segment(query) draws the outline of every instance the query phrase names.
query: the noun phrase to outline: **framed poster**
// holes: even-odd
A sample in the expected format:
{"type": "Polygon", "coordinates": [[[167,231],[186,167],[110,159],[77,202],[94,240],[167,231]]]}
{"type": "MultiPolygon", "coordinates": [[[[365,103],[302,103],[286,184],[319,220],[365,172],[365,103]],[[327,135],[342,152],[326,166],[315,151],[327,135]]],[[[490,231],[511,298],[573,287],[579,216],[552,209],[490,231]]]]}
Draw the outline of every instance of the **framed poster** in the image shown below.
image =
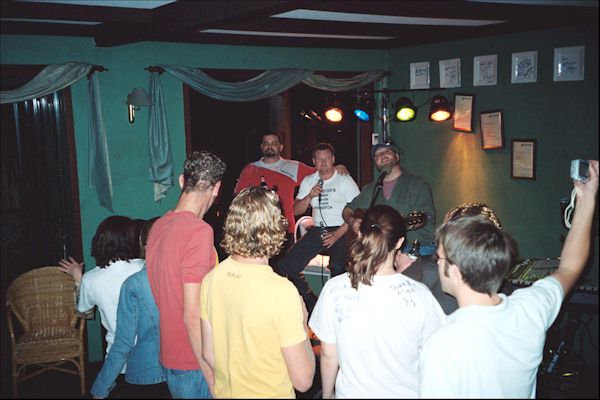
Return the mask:
{"type": "Polygon", "coordinates": [[[511,179],[521,179],[536,180],[536,147],[537,143],[536,139],[513,139],[511,142],[511,179]]]}
{"type": "Polygon", "coordinates": [[[417,63],[410,63],[410,89],[428,89],[430,86],[430,71],[429,62],[421,62],[417,63]]]}
{"type": "Polygon", "coordinates": [[[440,60],[439,63],[440,87],[443,88],[453,88],[461,86],[461,75],[460,58],[455,58],[457,59],[440,60]]]}
{"type": "Polygon", "coordinates": [[[553,79],[555,81],[575,81],[584,79],[585,46],[572,46],[574,47],[554,48],[554,72],[553,79]]]}
{"type": "Polygon", "coordinates": [[[537,81],[537,51],[531,51],[527,52],[513,53],[512,56],[511,79],[511,83],[531,83],[537,81]]]}
{"type": "Polygon", "coordinates": [[[455,109],[454,114],[453,129],[458,131],[469,132],[473,132],[473,118],[474,98],[474,94],[458,94],[458,93],[454,95],[454,101],[455,109]]]}
{"type": "Polygon", "coordinates": [[[492,111],[485,111],[480,113],[480,123],[482,147],[485,150],[496,149],[500,149],[504,147],[503,120],[503,110],[494,110],[492,111]]]}
{"type": "Polygon", "coordinates": [[[485,56],[480,56],[474,57],[473,86],[482,86],[497,85],[497,55],[487,55],[485,56]]]}

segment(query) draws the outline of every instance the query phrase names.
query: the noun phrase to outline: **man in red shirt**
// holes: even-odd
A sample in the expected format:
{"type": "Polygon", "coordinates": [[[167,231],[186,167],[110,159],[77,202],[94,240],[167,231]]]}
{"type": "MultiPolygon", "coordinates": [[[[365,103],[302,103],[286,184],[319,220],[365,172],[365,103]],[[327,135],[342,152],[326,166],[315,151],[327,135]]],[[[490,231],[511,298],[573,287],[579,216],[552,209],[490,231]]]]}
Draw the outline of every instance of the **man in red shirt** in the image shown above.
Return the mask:
{"type": "MultiPolygon", "coordinates": [[[[280,254],[281,256],[293,241],[295,226],[294,206],[295,190],[306,176],[316,172],[316,169],[296,160],[288,160],[281,157],[283,146],[280,134],[276,132],[269,132],[262,135],[261,149],[263,157],[257,161],[248,164],[243,168],[235,188],[235,194],[250,186],[264,186],[277,192],[284,215],[288,222],[287,240],[280,254]]],[[[346,167],[342,165],[336,165],[337,172],[343,175],[349,175],[346,167]]]]}
{"type": "Polygon", "coordinates": [[[185,162],[183,174],[178,178],[182,192],[176,207],[155,222],[149,235],[146,250],[147,270],[151,288],[159,310],[160,318],[160,359],[167,372],[167,383],[173,398],[212,398],[209,388],[214,385],[214,377],[211,369],[202,357],[202,336],[200,320],[200,289],[203,278],[216,264],[216,254],[213,247],[213,228],[202,219],[212,205],[219,192],[223,175],[225,171],[225,163],[212,153],[206,151],[198,152],[194,151],[185,162]]]}

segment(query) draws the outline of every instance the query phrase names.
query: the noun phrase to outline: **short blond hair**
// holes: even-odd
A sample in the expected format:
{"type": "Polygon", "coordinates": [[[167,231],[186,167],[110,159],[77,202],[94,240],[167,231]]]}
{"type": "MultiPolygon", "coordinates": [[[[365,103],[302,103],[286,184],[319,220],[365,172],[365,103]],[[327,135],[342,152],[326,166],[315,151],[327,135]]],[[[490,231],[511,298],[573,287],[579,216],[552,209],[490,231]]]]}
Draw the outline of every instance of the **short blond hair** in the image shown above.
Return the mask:
{"type": "Polygon", "coordinates": [[[275,192],[256,186],[252,186],[241,191],[232,201],[224,224],[223,235],[221,246],[228,254],[251,258],[258,258],[263,257],[270,258],[279,253],[284,242],[287,229],[287,221],[282,214],[278,196],[275,192]]]}

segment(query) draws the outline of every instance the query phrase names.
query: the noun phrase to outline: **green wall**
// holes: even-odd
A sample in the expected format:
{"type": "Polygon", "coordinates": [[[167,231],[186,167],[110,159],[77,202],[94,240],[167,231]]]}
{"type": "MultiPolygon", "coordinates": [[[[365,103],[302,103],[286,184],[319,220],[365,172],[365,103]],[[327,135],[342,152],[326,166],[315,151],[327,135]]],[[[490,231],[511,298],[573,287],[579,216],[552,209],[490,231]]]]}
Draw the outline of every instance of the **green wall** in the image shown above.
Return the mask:
{"type": "MultiPolygon", "coordinates": [[[[439,87],[439,60],[461,58],[462,87],[440,91],[439,94],[453,97],[453,93],[473,93],[475,97],[473,133],[463,133],[452,130],[452,120],[436,124],[427,120],[428,104],[420,108],[416,120],[408,123],[391,123],[391,135],[404,150],[403,165],[424,177],[431,184],[439,222],[450,208],[467,201],[482,201],[490,205],[499,216],[505,227],[518,241],[522,257],[558,257],[562,246],[560,236],[567,233],[561,224],[559,198],[570,197],[572,186],[569,177],[570,160],[575,158],[598,159],[598,32],[594,30],[564,28],[524,33],[390,50],[387,68],[394,73],[389,79],[389,87],[395,89],[409,88],[409,64],[429,60],[431,87],[439,87]],[[553,48],[585,45],[585,77],[583,81],[553,82],[553,48]],[[511,179],[510,170],[511,153],[510,146],[511,139],[537,138],[537,177],[535,181],[511,179]],[[497,150],[482,150],[479,117],[481,111],[503,109],[505,148],[497,150]],[[538,78],[536,83],[510,84],[511,53],[538,50],[538,78]],[[493,86],[473,86],[473,56],[498,54],[498,84],[493,86]]],[[[428,101],[428,92],[415,93],[415,105],[428,101]]],[[[598,285],[597,260],[593,280],[598,285]]]]}
{"type": "MultiPolygon", "coordinates": [[[[127,95],[135,87],[148,88],[149,73],[143,68],[159,64],[176,64],[206,68],[263,69],[286,67],[296,67],[319,70],[360,71],[381,68],[385,65],[385,51],[358,51],[351,50],[303,49],[161,43],[150,42],[109,48],[96,48],[92,39],[64,37],[0,35],[0,64],[53,64],[78,61],[102,65],[110,70],[100,74],[103,114],[106,127],[113,186],[113,206],[115,213],[136,218],[148,218],[162,214],[175,205],[179,194],[178,187],[170,189],[167,196],[158,203],[153,202],[153,187],[149,181],[147,139],[147,107],[137,112],[135,124],[129,124],[125,102],[127,95]]],[[[91,240],[98,224],[111,214],[98,204],[96,192],[88,187],[87,148],[87,82],[81,81],[72,86],[74,120],[78,167],[82,231],[85,263],[88,269],[96,265],[90,254],[91,240]]],[[[175,174],[179,174],[185,157],[184,111],[181,82],[165,73],[161,79],[165,99],[173,156],[175,174]]],[[[89,324],[89,354],[92,361],[102,359],[100,327],[97,321],[89,324]]]]}
{"type": "MultiPolygon", "coordinates": [[[[572,158],[598,158],[598,35],[596,31],[566,28],[389,50],[337,50],[183,44],[150,42],[107,48],[96,48],[92,39],[64,37],[0,35],[0,64],[50,64],[79,61],[103,65],[110,70],[100,74],[104,118],[107,132],[114,193],[113,202],[115,213],[138,218],[147,218],[162,214],[176,203],[179,192],[174,187],[160,203],[153,202],[153,189],[148,177],[147,134],[147,108],[138,112],[133,126],[127,122],[125,98],[134,87],[148,87],[149,73],[142,68],[163,63],[209,68],[262,69],[285,67],[297,67],[320,70],[356,71],[383,68],[393,72],[389,79],[389,88],[409,88],[409,63],[429,60],[431,67],[431,87],[439,87],[438,60],[461,57],[462,87],[449,92],[475,93],[475,115],[483,110],[504,109],[506,148],[501,150],[482,150],[477,118],[475,134],[452,132],[451,122],[435,124],[426,120],[426,106],[421,109],[416,121],[406,124],[391,124],[391,135],[405,151],[402,160],[404,166],[427,179],[432,187],[439,221],[450,207],[465,201],[485,201],[497,212],[503,223],[519,243],[522,255],[527,257],[558,256],[561,248],[560,235],[566,233],[559,219],[559,198],[570,195],[569,164],[572,158]],[[533,181],[517,181],[510,178],[510,140],[514,138],[536,138],[538,142],[537,180],[533,181]],[[552,82],[553,48],[586,45],[585,80],[578,82],[552,82]],[[538,83],[510,84],[511,52],[538,50],[538,83]],[[498,82],[496,86],[472,87],[473,56],[498,54],[498,82]]],[[[94,266],[94,261],[89,255],[91,239],[98,224],[111,213],[98,205],[95,191],[87,187],[87,91],[85,81],[72,86],[74,119],[77,153],[83,242],[86,266],[94,266]]],[[[167,109],[175,172],[179,174],[185,155],[185,148],[182,83],[165,73],[161,78],[167,109]]],[[[89,324],[89,352],[91,361],[102,359],[99,323],[89,324]]],[[[415,103],[420,104],[427,100],[427,93],[416,93],[415,103]]],[[[598,285],[597,258],[590,278],[598,285]]]]}

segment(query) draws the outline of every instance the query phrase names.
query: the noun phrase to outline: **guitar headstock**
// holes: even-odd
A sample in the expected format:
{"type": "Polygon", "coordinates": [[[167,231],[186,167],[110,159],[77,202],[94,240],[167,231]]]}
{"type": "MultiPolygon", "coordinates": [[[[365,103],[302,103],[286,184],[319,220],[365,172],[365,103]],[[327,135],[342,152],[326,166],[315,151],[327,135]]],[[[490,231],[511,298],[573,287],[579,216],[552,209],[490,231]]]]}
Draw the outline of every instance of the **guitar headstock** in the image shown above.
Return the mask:
{"type": "Polygon", "coordinates": [[[427,214],[421,211],[414,211],[403,217],[405,222],[407,232],[408,231],[415,230],[419,229],[423,227],[427,224],[427,218],[428,220],[427,214]]]}

